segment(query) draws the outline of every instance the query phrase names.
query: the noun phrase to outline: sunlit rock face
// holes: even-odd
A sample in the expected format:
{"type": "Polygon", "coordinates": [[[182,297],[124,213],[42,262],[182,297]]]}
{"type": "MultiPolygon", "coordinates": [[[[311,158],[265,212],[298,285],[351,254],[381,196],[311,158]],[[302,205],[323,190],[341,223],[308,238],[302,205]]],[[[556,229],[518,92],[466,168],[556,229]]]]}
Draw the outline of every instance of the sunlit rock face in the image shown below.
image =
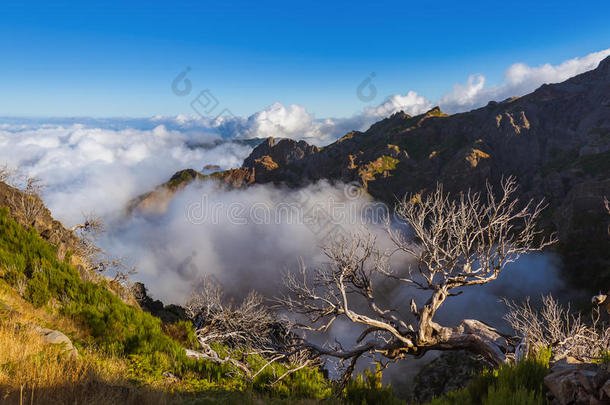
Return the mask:
{"type": "Polygon", "coordinates": [[[487,181],[497,186],[503,177],[514,175],[519,180],[521,199],[544,199],[548,206],[542,225],[547,232],[557,231],[566,274],[576,286],[590,289],[610,283],[610,272],[602,269],[610,268],[610,251],[607,247],[607,230],[609,217],[604,208],[603,198],[610,195],[610,57],[602,61],[596,69],[576,76],[562,83],[542,86],[532,93],[519,98],[511,98],[465,113],[446,115],[437,106],[424,114],[412,116],[400,111],[374,124],[365,132],[352,131],[328,146],[319,148],[302,141],[269,138],[256,147],[240,168],[215,173],[210,176],[233,187],[243,187],[252,184],[270,183],[298,187],[324,179],[359,184],[376,199],[391,205],[404,194],[425,192],[434,188],[437,182],[443,183],[445,191],[456,193],[468,189],[483,190],[487,181]]]}

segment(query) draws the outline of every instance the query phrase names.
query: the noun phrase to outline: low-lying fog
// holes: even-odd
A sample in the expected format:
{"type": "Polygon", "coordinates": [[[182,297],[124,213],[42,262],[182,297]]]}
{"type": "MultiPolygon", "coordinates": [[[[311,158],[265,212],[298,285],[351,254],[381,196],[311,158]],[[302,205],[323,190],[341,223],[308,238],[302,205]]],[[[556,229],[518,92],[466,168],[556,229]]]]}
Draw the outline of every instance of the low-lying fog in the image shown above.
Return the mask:
{"type": "MultiPolygon", "coordinates": [[[[206,164],[215,164],[224,168],[239,167],[252,148],[246,144],[220,140],[217,135],[176,130],[162,125],[140,130],[129,127],[93,128],[85,125],[35,124],[5,124],[0,128],[1,160],[30,175],[40,177],[47,186],[43,197],[55,217],[68,226],[78,223],[84,213],[93,211],[105,219],[107,231],[98,242],[112,255],[124,257],[138,269],[133,280],[144,282],[153,296],[167,303],[183,304],[194,285],[205,275],[213,275],[222,283],[227,294],[238,299],[253,288],[270,298],[282,292],[281,276],[284,271],[296,271],[299,257],[312,268],[324,261],[321,248],[333,235],[367,231],[375,234],[380,248],[390,248],[391,244],[381,223],[365,224],[363,218],[371,219],[381,208],[367,195],[359,192],[349,185],[321,182],[301,190],[259,185],[239,190],[225,190],[212,183],[192,184],[174,198],[163,215],[126,214],[125,207],[130,200],[164,182],[177,170],[191,167],[200,170],[206,164]]],[[[465,289],[462,295],[450,298],[438,313],[437,321],[451,325],[464,318],[476,318],[503,329],[502,315],[505,309],[498,299],[503,296],[515,299],[561,291],[562,283],[558,275],[559,260],[550,254],[528,255],[508,267],[495,282],[484,286],[465,289]]],[[[421,306],[426,297],[421,292],[407,291],[387,282],[378,289],[388,306],[405,309],[413,295],[421,306]]],[[[327,337],[348,343],[359,334],[350,325],[338,322],[327,337]]],[[[394,266],[406,266],[405,259],[395,255],[392,261],[394,266]]]]}

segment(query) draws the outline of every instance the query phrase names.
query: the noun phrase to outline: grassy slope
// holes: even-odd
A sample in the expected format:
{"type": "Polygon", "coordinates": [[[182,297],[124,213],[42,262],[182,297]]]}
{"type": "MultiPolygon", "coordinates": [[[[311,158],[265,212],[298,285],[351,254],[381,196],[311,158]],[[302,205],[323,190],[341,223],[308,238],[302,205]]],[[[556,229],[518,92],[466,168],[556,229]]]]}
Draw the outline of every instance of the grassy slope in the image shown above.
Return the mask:
{"type": "MultiPolygon", "coordinates": [[[[269,367],[253,382],[247,382],[234,368],[186,358],[182,344],[164,333],[160,319],[124,303],[109,291],[103,283],[83,282],[75,268],[57,259],[54,248],[41,239],[33,229],[24,229],[11,218],[6,207],[0,210],[0,300],[11,308],[0,312],[0,397],[10,404],[22,395],[44,398],[44,403],[135,403],[166,404],[195,400],[199,403],[215,402],[255,403],[272,397],[279,402],[282,397],[303,398],[318,398],[329,395],[326,382],[317,370],[302,370],[270,389],[265,383],[271,379],[273,373],[283,373],[287,366],[279,364],[269,367]],[[81,354],[74,360],[62,354],[59,348],[43,345],[32,324],[61,330],[71,338],[81,354]],[[168,372],[179,379],[163,377],[168,372]]],[[[251,362],[261,361],[253,356],[251,362]]]]}
{"type": "MultiPolygon", "coordinates": [[[[0,212],[0,403],[89,404],[183,404],[228,403],[240,404],[285,403],[310,404],[325,398],[325,403],[372,404],[394,404],[405,403],[394,398],[390,388],[381,386],[380,375],[369,373],[354,380],[343,393],[341,401],[332,397],[328,382],[317,369],[305,369],[293,374],[282,383],[270,388],[267,383],[287,370],[286,365],[272,364],[252,382],[245,380],[234,368],[186,358],[183,346],[193,339],[193,330],[186,325],[164,328],[159,319],[124,303],[109,291],[103,283],[83,282],[75,268],[57,259],[55,250],[32,229],[24,229],[11,218],[5,207],[0,212]],[[34,325],[61,330],[70,337],[79,351],[79,356],[74,358],[64,354],[61,347],[46,345],[34,329],[34,325]],[[166,334],[169,329],[172,336],[185,336],[180,342],[166,334]],[[167,372],[178,378],[165,378],[167,372]]],[[[477,377],[469,387],[433,401],[434,405],[455,404],[468,402],[484,404],[507,403],[542,404],[542,379],[547,367],[529,362],[517,367],[509,367],[477,377]],[[509,402],[518,397],[526,402],[509,402]]],[[[255,369],[263,363],[259,357],[250,356],[248,360],[255,369]]]]}
{"type": "MultiPolygon", "coordinates": [[[[82,281],[77,270],[66,262],[58,260],[55,249],[40,237],[32,228],[26,229],[13,220],[5,207],[0,209],[0,403],[89,404],[250,404],[313,404],[322,399],[328,404],[361,404],[363,398],[368,403],[402,403],[394,399],[390,388],[371,376],[353,381],[338,400],[332,394],[330,384],[319,370],[312,368],[299,370],[272,387],[267,384],[288,370],[289,365],[275,363],[265,368],[254,381],[247,381],[235,368],[187,358],[183,347],[193,343],[194,331],[189,324],[163,325],[160,320],[139,309],[126,304],[109,291],[105,282],[95,283],[82,281]],[[70,357],[59,347],[45,344],[35,330],[35,326],[57,329],[69,336],[79,352],[79,357],[70,357]],[[176,377],[165,377],[168,372],[176,377]]],[[[265,363],[259,356],[247,356],[250,365],[255,371],[265,363]]],[[[216,347],[219,354],[223,355],[223,347],[216,347]]]]}

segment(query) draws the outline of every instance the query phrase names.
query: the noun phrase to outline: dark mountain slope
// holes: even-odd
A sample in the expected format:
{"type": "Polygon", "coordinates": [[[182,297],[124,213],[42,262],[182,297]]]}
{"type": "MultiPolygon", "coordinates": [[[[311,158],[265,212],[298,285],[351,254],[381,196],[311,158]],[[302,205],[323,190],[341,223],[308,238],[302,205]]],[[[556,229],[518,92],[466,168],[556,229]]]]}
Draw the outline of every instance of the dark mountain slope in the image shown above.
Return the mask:
{"type": "Polygon", "coordinates": [[[392,204],[397,196],[431,189],[437,181],[442,182],[447,190],[455,192],[469,188],[482,189],[486,179],[497,184],[503,176],[516,175],[520,183],[523,198],[545,198],[550,204],[546,226],[550,229],[557,229],[562,242],[560,247],[568,272],[577,283],[594,290],[610,284],[610,241],[607,234],[608,217],[603,208],[603,196],[610,196],[610,58],[606,58],[596,69],[558,84],[544,85],[531,94],[497,103],[492,101],[485,107],[469,112],[447,116],[436,108],[423,115],[412,117],[401,112],[375,124],[365,132],[351,132],[336,142],[317,151],[308,149],[308,145],[289,140],[275,141],[269,140],[258,146],[244,163],[244,169],[255,172],[255,182],[285,183],[296,186],[320,179],[358,181],[376,198],[392,204]],[[286,162],[275,158],[280,147],[293,155],[301,153],[303,158],[286,162]]]}
{"type": "Polygon", "coordinates": [[[529,95],[500,102],[491,102],[483,108],[449,116],[434,108],[425,114],[413,117],[401,112],[374,124],[365,132],[352,131],[331,145],[319,148],[302,141],[268,139],[256,147],[240,168],[211,175],[236,188],[254,183],[280,183],[296,187],[322,179],[346,182],[358,181],[373,197],[391,204],[406,193],[415,193],[429,190],[441,181],[449,192],[455,192],[469,188],[481,189],[487,180],[496,185],[503,176],[514,175],[518,178],[523,198],[545,198],[550,205],[545,225],[549,230],[558,230],[567,273],[579,284],[594,290],[610,285],[610,244],[607,233],[608,218],[603,207],[603,196],[610,196],[610,58],[606,58],[596,69],[558,84],[544,85],[529,95]]]}

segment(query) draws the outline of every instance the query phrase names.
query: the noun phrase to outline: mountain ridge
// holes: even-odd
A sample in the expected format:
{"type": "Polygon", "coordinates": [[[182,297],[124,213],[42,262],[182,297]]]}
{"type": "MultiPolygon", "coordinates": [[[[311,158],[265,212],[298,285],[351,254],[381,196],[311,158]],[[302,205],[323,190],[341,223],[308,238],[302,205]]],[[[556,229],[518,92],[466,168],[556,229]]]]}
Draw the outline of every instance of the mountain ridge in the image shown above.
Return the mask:
{"type": "MultiPolygon", "coordinates": [[[[321,148],[303,141],[268,138],[256,147],[241,167],[202,177],[215,179],[231,187],[245,187],[252,184],[282,184],[292,187],[301,187],[320,180],[360,183],[374,198],[392,205],[397,197],[410,193],[421,193],[433,189],[438,181],[443,183],[446,190],[453,193],[468,189],[482,190],[487,181],[498,185],[502,177],[514,175],[521,184],[521,198],[545,199],[550,207],[544,226],[549,231],[557,230],[561,241],[560,249],[568,274],[587,275],[575,281],[585,287],[610,284],[610,259],[606,232],[608,219],[603,206],[603,198],[610,195],[610,56],[596,68],[557,84],[544,84],[532,93],[498,102],[492,101],[485,106],[468,112],[446,115],[437,107],[414,117],[400,111],[377,122],[364,132],[352,131],[333,143],[321,148]]],[[[191,176],[186,183],[200,176],[191,176]]]]}

